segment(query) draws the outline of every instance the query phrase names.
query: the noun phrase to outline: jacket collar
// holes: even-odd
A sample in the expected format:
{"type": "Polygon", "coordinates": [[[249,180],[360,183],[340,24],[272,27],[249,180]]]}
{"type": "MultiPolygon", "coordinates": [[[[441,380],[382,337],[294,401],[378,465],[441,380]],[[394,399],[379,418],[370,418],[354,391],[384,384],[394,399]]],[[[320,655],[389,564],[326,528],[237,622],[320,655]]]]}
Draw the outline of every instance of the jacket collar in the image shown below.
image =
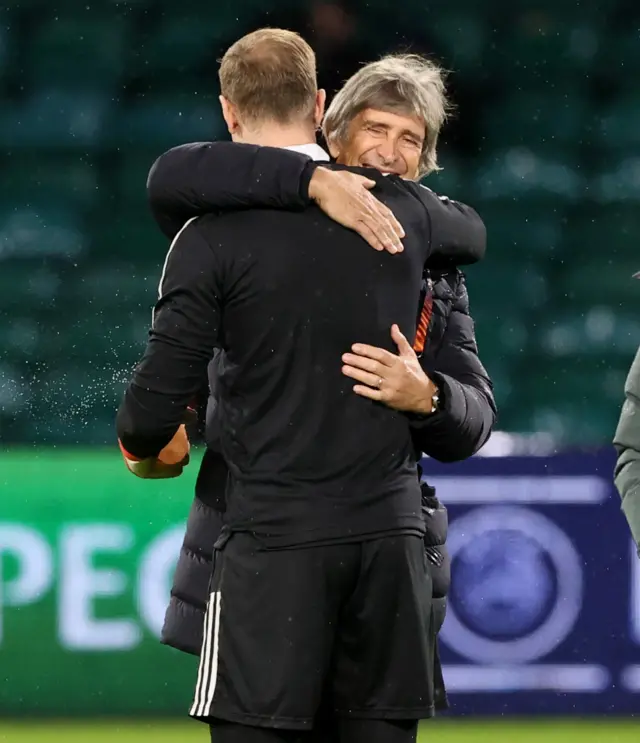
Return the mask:
{"type": "Polygon", "coordinates": [[[323,148],[316,144],[305,144],[301,145],[296,145],[283,148],[286,149],[302,153],[308,156],[315,161],[329,161],[330,159],[329,155],[323,148]]]}

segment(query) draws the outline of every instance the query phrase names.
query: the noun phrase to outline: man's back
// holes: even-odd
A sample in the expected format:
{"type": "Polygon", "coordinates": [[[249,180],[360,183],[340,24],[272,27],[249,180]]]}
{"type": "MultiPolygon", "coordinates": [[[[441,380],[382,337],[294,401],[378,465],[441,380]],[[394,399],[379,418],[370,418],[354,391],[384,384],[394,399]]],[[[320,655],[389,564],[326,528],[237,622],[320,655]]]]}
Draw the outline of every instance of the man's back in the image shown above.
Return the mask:
{"type": "Polygon", "coordinates": [[[413,236],[426,233],[424,209],[391,179],[381,179],[377,193],[393,208],[407,232],[404,253],[394,256],[369,250],[359,237],[335,224],[314,207],[298,214],[264,210],[204,217],[196,223],[220,261],[225,367],[220,379],[219,409],[223,450],[235,479],[226,514],[231,526],[284,537],[293,531],[304,541],[399,528],[420,529],[419,498],[407,421],[402,414],[360,397],[352,391],[353,382],[341,373],[341,357],[354,340],[391,349],[390,327],[395,321],[409,338],[413,337],[423,265],[428,249],[413,236]]]}

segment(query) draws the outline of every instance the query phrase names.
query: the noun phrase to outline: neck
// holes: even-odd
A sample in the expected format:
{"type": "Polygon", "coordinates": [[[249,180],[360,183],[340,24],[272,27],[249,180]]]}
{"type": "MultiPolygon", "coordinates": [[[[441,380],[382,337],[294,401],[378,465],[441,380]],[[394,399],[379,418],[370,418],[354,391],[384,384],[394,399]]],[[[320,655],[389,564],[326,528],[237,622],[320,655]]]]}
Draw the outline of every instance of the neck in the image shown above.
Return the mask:
{"type": "Polygon", "coordinates": [[[300,145],[315,144],[316,140],[315,130],[312,124],[286,126],[274,124],[266,124],[255,130],[246,130],[242,133],[242,137],[237,139],[243,143],[282,148],[300,145]]]}

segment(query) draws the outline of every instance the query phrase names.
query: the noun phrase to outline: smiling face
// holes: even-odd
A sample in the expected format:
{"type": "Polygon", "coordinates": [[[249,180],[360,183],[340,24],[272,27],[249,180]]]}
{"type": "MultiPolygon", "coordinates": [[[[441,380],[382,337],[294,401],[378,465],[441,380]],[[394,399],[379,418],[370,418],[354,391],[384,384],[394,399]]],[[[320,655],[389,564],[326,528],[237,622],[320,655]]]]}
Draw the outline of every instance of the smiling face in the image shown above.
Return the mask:
{"type": "Polygon", "coordinates": [[[426,132],[424,122],[413,116],[368,108],[357,114],[350,123],[345,143],[331,145],[332,154],[341,164],[364,167],[372,167],[384,173],[392,173],[407,179],[417,179],[426,132]]]}

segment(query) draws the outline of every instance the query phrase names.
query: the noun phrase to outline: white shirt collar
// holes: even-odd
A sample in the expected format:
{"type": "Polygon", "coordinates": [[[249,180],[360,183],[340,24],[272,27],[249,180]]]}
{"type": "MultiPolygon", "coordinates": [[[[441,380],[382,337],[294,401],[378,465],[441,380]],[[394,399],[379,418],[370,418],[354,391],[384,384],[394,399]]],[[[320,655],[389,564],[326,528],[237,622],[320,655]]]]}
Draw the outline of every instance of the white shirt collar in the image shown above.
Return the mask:
{"type": "Polygon", "coordinates": [[[330,161],[330,158],[328,154],[323,148],[316,144],[306,144],[302,145],[290,146],[283,148],[301,153],[308,156],[315,161],[330,161]]]}

